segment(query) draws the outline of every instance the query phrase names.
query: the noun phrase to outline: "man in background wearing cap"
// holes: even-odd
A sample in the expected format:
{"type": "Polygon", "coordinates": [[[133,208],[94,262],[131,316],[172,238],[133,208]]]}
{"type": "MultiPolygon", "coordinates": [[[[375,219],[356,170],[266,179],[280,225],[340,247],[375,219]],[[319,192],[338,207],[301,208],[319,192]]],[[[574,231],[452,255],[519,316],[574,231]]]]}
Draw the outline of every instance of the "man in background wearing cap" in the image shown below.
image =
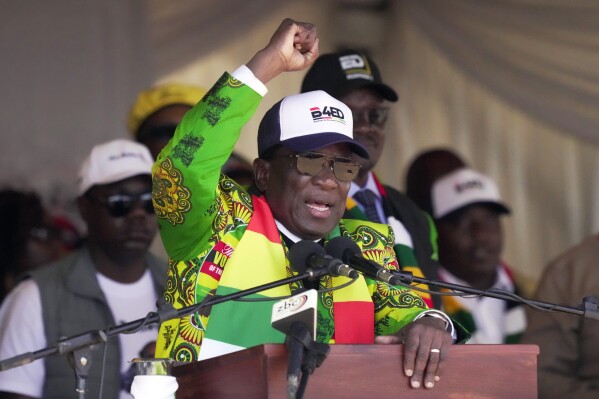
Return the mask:
{"type": "Polygon", "coordinates": [[[426,150],[420,153],[411,161],[406,174],[406,180],[405,195],[424,211],[431,215],[433,214],[431,199],[431,190],[433,183],[441,177],[456,170],[467,166],[466,164],[458,154],[449,149],[443,148],[436,148],[426,150]]]}
{"type": "MultiPolygon", "coordinates": [[[[483,290],[494,288],[518,294],[512,272],[500,258],[503,247],[503,233],[500,217],[510,211],[500,198],[498,187],[492,179],[472,169],[461,168],[438,179],[433,185],[431,194],[433,213],[437,225],[440,263],[439,276],[444,281],[483,290]]],[[[469,343],[486,344],[517,343],[526,325],[523,306],[516,303],[483,296],[475,297],[450,296],[443,296],[444,310],[472,334],[469,343]]]]}
{"type": "MultiPolygon", "coordinates": [[[[357,158],[361,166],[358,176],[352,183],[347,200],[345,217],[388,224],[392,226],[395,236],[394,249],[402,270],[412,272],[415,276],[436,279],[438,266],[436,248],[436,233],[430,217],[424,213],[402,193],[391,187],[381,183],[373,171],[381,157],[385,141],[385,126],[388,116],[389,108],[385,102],[396,102],[398,97],[395,91],[383,82],[378,68],[371,58],[362,53],[352,50],[348,50],[337,53],[325,54],[319,57],[303,79],[301,91],[323,90],[344,103],[351,109],[354,121],[353,133],[356,139],[367,148],[371,158],[357,158]]],[[[438,296],[419,292],[429,306],[440,308],[441,303],[438,296]]],[[[439,291],[436,287],[428,287],[422,283],[421,288],[439,291]]]]}
{"type": "MultiPolygon", "coordinates": [[[[167,266],[147,252],[156,231],[156,221],[151,200],[151,175],[152,157],[145,146],[126,140],[115,140],[94,147],[82,166],[79,178],[79,194],[77,204],[88,231],[86,242],[81,249],[53,264],[30,273],[30,278],[20,283],[6,299],[0,310],[0,358],[6,358],[56,345],[60,339],[75,336],[91,330],[103,330],[114,325],[139,319],[155,309],[156,300],[165,287],[167,266]]],[[[109,339],[105,349],[101,344],[92,351],[92,366],[87,379],[87,393],[92,397],[99,397],[101,380],[104,398],[131,398],[123,383],[132,360],[146,347],[155,341],[156,330],[151,328],[109,339]],[[107,358],[103,362],[103,350],[107,358]]],[[[27,365],[0,372],[0,391],[17,393],[25,397],[74,397],[77,384],[74,371],[69,364],[67,356],[51,356],[27,365]]]]}
{"type": "MultiPolygon", "coordinates": [[[[160,154],[154,167],[153,196],[163,241],[171,259],[165,299],[177,308],[199,303],[216,295],[224,295],[278,280],[295,274],[287,257],[289,248],[301,239],[325,243],[337,236],[351,237],[360,247],[363,255],[390,269],[397,269],[389,226],[355,220],[341,221],[351,180],[357,176],[359,166],[350,159],[353,151],[367,159],[368,153],[352,136],[352,114],[345,105],[321,91],[286,97],[271,108],[261,121],[258,134],[258,158],[253,162],[255,183],[249,192],[219,172],[233,148],[242,127],[253,114],[267,89],[263,84],[285,71],[303,70],[319,55],[315,26],[286,19],[281,24],[266,47],[231,75],[225,73],[199,104],[185,116],[171,141],[160,154]]],[[[352,284],[340,289],[348,278],[325,276],[316,282],[299,282],[282,286],[257,294],[255,298],[287,297],[298,288],[330,289],[319,294],[317,341],[343,343],[406,343],[403,364],[413,387],[433,387],[451,342],[452,323],[443,313],[427,309],[424,301],[408,288],[391,286],[361,276],[352,284]]],[[[285,336],[270,325],[273,301],[230,302],[202,309],[193,315],[162,322],[157,343],[157,357],[171,357],[177,361],[197,361],[265,343],[283,343],[285,336]]]]}

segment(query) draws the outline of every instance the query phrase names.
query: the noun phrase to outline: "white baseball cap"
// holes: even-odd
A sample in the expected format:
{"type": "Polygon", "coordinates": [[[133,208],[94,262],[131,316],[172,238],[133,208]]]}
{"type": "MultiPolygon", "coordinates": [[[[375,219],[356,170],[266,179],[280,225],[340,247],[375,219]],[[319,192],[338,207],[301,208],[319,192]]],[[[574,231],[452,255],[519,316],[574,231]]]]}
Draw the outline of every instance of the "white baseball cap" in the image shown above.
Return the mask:
{"type": "Polygon", "coordinates": [[[493,206],[497,209],[499,213],[510,213],[509,209],[501,199],[498,187],[494,181],[489,177],[474,170],[467,168],[461,168],[438,179],[433,185],[431,195],[433,214],[434,219],[439,219],[453,212],[473,204],[488,204],[493,206]]]}
{"type": "Polygon", "coordinates": [[[153,159],[147,147],[143,145],[129,140],[122,139],[118,139],[94,146],[88,156],[84,161],[81,167],[78,180],[78,191],[79,195],[83,194],[90,188],[95,185],[102,185],[117,182],[134,176],[143,175],[151,175],[151,170],[153,163],[153,159]]]}
{"type": "Polygon", "coordinates": [[[269,150],[278,144],[298,152],[306,152],[337,143],[348,143],[353,152],[364,158],[369,158],[368,151],[357,141],[353,137],[353,119],[351,111],[345,104],[321,90],[286,96],[266,112],[259,126],[258,135],[258,152],[261,157],[269,150]]]}

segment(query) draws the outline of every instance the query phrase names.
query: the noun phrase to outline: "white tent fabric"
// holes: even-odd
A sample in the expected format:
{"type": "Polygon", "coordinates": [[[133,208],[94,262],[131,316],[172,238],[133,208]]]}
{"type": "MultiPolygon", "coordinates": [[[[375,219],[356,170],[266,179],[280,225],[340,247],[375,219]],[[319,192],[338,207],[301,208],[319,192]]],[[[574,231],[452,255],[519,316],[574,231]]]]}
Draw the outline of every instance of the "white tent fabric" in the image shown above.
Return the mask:
{"type": "Polygon", "coordinates": [[[396,11],[397,28],[391,35],[400,39],[400,45],[389,49],[387,65],[386,73],[400,92],[399,136],[396,143],[400,156],[387,161],[386,167],[405,172],[408,162],[419,150],[436,146],[448,146],[458,151],[474,166],[496,179],[507,202],[511,204],[513,214],[506,218],[506,259],[529,281],[535,281],[547,260],[586,235],[599,230],[599,77],[599,25],[590,22],[599,20],[599,4],[579,1],[534,2],[530,1],[477,1],[461,0],[448,2],[423,0],[416,2],[404,2],[396,11]]]}
{"type": "MultiPolygon", "coordinates": [[[[127,110],[138,90],[160,81],[177,80],[208,86],[226,69],[231,71],[264,45],[283,16],[318,24],[323,53],[341,46],[363,47],[375,57],[387,80],[401,94],[387,129],[388,145],[378,172],[387,183],[402,188],[407,164],[420,150],[442,146],[454,148],[474,167],[494,177],[513,212],[506,221],[506,259],[532,288],[548,259],[599,228],[599,26],[599,4],[593,0],[398,0],[288,1],[202,0],[137,0],[124,2],[116,0],[33,0],[25,1],[0,0],[0,41],[3,106],[0,110],[0,125],[3,139],[0,148],[0,183],[35,188],[63,199],[73,193],[78,165],[94,143],[127,135],[125,128],[127,110]]],[[[302,72],[275,78],[258,116],[282,96],[299,91],[302,72]]],[[[250,158],[256,155],[254,133],[260,118],[253,118],[237,148],[250,158]]]]}
{"type": "Polygon", "coordinates": [[[437,49],[469,79],[478,81],[496,96],[549,125],[599,144],[599,56],[599,7],[596,2],[576,1],[481,1],[463,0],[446,2],[433,0],[406,2],[409,18],[437,49]]]}

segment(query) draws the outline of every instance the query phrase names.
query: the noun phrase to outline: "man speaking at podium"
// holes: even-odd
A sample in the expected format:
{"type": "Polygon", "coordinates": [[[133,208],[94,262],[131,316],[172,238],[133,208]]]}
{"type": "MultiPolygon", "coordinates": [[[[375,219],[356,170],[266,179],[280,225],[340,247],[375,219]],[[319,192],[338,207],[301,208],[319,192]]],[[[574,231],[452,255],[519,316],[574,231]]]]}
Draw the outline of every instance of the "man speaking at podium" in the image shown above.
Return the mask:
{"type": "MultiPolygon", "coordinates": [[[[368,157],[367,151],[353,138],[351,110],[321,90],[286,97],[270,109],[262,119],[258,134],[258,157],[253,164],[255,182],[249,192],[219,172],[240,136],[240,129],[252,116],[267,90],[264,84],[283,72],[304,70],[318,57],[318,39],[314,25],[286,19],[280,25],[265,48],[257,52],[249,62],[231,74],[225,73],[198,104],[185,115],[173,138],[160,154],[153,168],[153,198],[163,241],[171,259],[164,299],[178,308],[199,303],[216,295],[224,295],[271,282],[293,275],[287,256],[289,247],[299,240],[312,240],[323,244],[338,236],[348,236],[358,244],[364,256],[391,270],[400,269],[392,248],[394,240],[390,226],[355,220],[341,220],[351,180],[357,176],[359,167],[352,159],[352,153],[368,157]]],[[[412,387],[432,388],[441,375],[444,358],[452,341],[453,324],[443,313],[428,309],[420,296],[408,288],[389,285],[361,275],[354,283],[341,289],[319,294],[316,342],[363,344],[378,343],[404,343],[404,372],[410,379],[412,387]]],[[[272,302],[258,300],[288,296],[303,285],[299,282],[252,295],[253,301],[231,301],[201,309],[195,314],[162,323],[159,333],[156,356],[187,362],[201,360],[265,343],[283,343],[285,336],[270,326],[272,302]]],[[[320,289],[336,287],[348,282],[348,278],[323,276],[318,283],[320,289]]]]}

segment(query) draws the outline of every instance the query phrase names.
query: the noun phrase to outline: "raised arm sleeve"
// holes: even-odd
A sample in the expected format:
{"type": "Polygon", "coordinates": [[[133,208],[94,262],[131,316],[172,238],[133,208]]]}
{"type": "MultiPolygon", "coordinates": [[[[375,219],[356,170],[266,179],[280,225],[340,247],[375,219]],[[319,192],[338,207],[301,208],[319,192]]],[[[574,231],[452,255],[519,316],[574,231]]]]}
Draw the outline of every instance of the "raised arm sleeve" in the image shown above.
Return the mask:
{"type": "Polygon", "coordinates": [[[239,137],[241,128],[253,115],[262,97],[258,93],[226,72],[197,105],[186,114],[176,130],[174,136],[160,154],[153,168],[153,198],[161,236],[170,259],[186,260],[195,256],[209,239],[218,206],[220,169],[230,155],[239,137]]]}

